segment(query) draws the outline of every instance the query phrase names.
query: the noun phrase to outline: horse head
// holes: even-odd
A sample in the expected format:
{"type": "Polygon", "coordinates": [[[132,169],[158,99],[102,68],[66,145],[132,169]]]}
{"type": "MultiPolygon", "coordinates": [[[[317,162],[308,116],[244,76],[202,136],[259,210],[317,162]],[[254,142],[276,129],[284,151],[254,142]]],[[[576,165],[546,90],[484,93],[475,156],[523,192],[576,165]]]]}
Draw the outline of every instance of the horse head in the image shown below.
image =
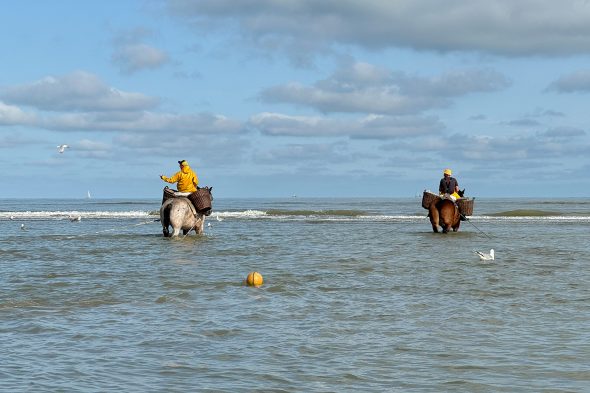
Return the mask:
{"type": "Polygon", "coordinates": [[[206,196],[202,201],[204,203],[204,207],[198,211],[200,212],[200,213],[206,216],[210,215],[212,211],[212,206],[211,202],[213,201],[212,190],[213,187],[205,186],[207,187],[200,188],[199,186],[196,193],[200,193],[200,194],[202,198],[204,192],[206,196]],[[207,200],[208,197],[208,202],[207,200]]]}

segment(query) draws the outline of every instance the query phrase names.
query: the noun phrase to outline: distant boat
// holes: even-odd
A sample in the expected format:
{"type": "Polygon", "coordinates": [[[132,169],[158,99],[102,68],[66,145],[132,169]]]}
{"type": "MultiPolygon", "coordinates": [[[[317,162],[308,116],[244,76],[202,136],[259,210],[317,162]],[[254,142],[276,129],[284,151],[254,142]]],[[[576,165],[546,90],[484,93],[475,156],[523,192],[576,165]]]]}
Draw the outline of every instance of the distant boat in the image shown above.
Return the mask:
{"type": "Polygon", "coordinates": [[[87,192],[87,199],[91,199],[91,195],[89,189],[87,192]]]}

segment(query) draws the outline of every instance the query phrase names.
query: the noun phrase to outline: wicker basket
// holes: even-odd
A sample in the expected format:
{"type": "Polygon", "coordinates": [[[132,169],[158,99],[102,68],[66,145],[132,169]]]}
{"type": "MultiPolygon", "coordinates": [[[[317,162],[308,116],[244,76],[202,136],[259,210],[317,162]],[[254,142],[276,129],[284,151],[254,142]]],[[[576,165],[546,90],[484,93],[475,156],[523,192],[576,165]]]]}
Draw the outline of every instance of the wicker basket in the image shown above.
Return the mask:
{"type": "Polygon", "coordinates": [[[425,209],[429,209],[430,205],[434,202],[438,201],[439,197],[440,196],[429,191],[424,191],[422,199],[422,207],[425,209]]]}
{"type": "Polygon", "coordinates": [[[208,215],[211,213],[211,209],[212,205],[211,206],[212,197],[211,193],[208,187],[204,187],[206,188],[201,188],[196,191],[192,193],[188,196],[189,200],[192,202],[196,209],[200,214],[208,215]]]}
{"type": "Polygon", "coordinates": [[[162,204],[167,200],[175,197],[175,190],[171,189],[167,186],[166,186],[163,191],[163,195],[162,204]]]}
{"type": "Polygon", "coordinates": [[[474,198],[461,198],[456,201],[459,208],[460,213],[465,216],[468,216],[473,214],[474,202],[474,198]]]}

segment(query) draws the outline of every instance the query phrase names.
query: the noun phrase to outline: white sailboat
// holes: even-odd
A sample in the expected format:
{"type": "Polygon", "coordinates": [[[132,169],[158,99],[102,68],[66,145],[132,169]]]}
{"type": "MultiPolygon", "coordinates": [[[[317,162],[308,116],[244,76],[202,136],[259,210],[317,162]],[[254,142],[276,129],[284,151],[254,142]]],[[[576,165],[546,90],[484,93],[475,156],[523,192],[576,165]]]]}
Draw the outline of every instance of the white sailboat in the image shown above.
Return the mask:
{"type": "Polygon", "coordinates": [[[89,189],[87,192],[87,199],[91,199],[91,195],[89,189]]]}

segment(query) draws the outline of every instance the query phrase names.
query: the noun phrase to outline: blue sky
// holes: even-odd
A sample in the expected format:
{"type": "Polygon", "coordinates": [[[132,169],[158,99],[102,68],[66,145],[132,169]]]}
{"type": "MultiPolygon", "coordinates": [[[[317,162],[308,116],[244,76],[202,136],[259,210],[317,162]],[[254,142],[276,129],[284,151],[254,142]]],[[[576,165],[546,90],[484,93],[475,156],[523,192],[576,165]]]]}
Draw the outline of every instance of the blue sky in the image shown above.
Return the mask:
{"type": "Polygon", "coordinates": [[[4,3],[0,18],[0,45],[3,51],[0,76],[0,167],[4,176],[1,197],[84,197],[88,189],[97,198],[159,197],[164,184],[158,175],[173,175],[179,159],[187,159],[205,185],[213,186],[216,197],[317,197],[411,197],[426,189],[436,189],[444,168],[451,167],[467,195],[478,197],[573,197],[590,195],[589,127],[590,59],[590,3],[584,1],[376,0],[350,1],[228,0],[88,2],[58,0],[50,2],[24,1],[4,3]],[[65,143],[72,147],[59,155],[56,146],[65,143]]]}

